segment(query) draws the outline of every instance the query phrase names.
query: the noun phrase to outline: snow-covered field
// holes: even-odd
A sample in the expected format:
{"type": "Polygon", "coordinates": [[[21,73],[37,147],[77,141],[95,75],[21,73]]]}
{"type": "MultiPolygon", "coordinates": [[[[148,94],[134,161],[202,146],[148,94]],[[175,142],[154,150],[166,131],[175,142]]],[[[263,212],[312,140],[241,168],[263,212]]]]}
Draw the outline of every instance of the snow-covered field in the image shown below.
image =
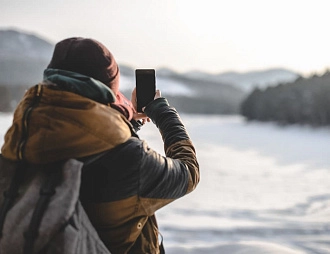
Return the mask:
{"type": "MultiPolygon", "coordinates": [[[[262,253],[330,253],[330,159],[329,155],[330,128],[317,129],[296,126],[282,127],[266,123],[246,123],[241,117],[201,116],[183,115],[182,118],[196,147],[201,173],[201,183],[194,192],[157,212],[160,228],[168,253],[214,253],[237,254],[247,253],[251,254],[262,253]]],[[[149,123],[140,133],[141,138],[146,139],[151,147],[162,152],[162,144],[158,131],[149,123]]]]}
{"type": "MultiPolygon", "coordinates": [[[[160,231],[163,235],[166,252],[171,254],[184,253],[261,254],[301,253],[316,254],[330,253],[330,158],[329,154],[330,128],[316,129],[296,126],[282,127],[266,123],[247,123],[239,116],[216,116],[182,115],[183,120],[196,147],[201,169],[201,182],[194,192],[157,212],[160,231]]],[[[140,133],[141,138],[147,140],[150,146],[161,153],[163,148],[159,133],[152,123],[148,123],[140,133]]],[[[3,145],[3,136],[10,124],[12,117],[6,114],[0,114],[0,145],[3,145]]]]}

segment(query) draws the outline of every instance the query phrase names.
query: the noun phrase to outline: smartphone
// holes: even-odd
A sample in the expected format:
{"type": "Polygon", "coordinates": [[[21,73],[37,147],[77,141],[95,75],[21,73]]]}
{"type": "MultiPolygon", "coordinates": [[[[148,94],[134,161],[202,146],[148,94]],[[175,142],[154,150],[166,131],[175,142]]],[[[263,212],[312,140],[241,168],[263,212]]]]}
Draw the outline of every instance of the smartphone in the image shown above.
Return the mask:
{"type": "Polygon", "coordinates": [[[142,108],[146,106],[152,101],[154,100],[154,98],[156,90],[156,79],[155,70],[153,69],[137,69],[135,70],[136,82],[136,88],[137,106],[137,110],[138,112],[142,112],[142,108]]]}

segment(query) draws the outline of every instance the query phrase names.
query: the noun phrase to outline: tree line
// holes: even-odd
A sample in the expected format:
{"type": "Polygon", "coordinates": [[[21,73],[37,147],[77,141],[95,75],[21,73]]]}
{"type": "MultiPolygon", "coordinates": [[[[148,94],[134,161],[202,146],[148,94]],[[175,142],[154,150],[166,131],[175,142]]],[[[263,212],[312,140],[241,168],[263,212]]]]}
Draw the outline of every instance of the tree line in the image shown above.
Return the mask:
{"type": "Polygon", "coordinates": [[[283,83],[273,87],[269,87],[264,90],[257,88],[254,89],[241,104],[240,113],[249,120],[270,121],[274,121],[283,124],[309,124],[315,126],[321,126],[330,125],[330,70],[328,70],[322,75],[314,74],[307,78],[301,77],[297,78],[293,83],[283,83]]]}

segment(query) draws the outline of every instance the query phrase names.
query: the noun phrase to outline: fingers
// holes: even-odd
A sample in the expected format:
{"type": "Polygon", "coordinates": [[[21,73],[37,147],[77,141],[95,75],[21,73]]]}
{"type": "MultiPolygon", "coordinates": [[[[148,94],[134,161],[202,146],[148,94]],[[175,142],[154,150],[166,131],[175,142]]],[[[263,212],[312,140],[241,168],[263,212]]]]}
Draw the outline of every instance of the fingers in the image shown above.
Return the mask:
{"type": "Polygon", "coordinates": [[[143,120],[141,121],[145,120],[149,122],[151,120],[147,120],[149,119],[145,113],[133,113],[133,119],[136,120],[143,120]]]}
{"type": "MultiPolygon", "coordinates": [[[[151,121],[147,116],[146,114],[142,113],[134,113],[133,115],[133,119],[136,120],[142,120],[144,124],[146,121],[149,122],[151,121]]],[[[136,88],[134,88],[131,95],[131,101],[135,109],[136,111],[137,109],[137,101],[136,92],[136,88]]],[[[161,92],[160,90],[156,90],[155,94],[154,99],[157,99],[161,97],[161,92]]],[[[142,110],[144,113],[145,108],[144,106],[142,109],[142,110]]]]}
{"type": "Polygon", "coordinates": [[[133,105],[133,106],[135,109],[136,110],[137,109],[137,105],[136,92],[136,88],[134,88],[131,95],[131,101],[133,105]]]}
{"type": "Polygon", "coordinates": [[[154,99],[160,98],[161,96],[161,91],[160,90],[156,90],[155,96],[154,99]]]}
{"type": "Polygon", "coordinates": [[[133,113],[133,119],[136,121],[141,121],[141,122],[143,126],[146,122],[150,122],[151,121],[149,117],[147,117],[145,113],[133,113]]]}

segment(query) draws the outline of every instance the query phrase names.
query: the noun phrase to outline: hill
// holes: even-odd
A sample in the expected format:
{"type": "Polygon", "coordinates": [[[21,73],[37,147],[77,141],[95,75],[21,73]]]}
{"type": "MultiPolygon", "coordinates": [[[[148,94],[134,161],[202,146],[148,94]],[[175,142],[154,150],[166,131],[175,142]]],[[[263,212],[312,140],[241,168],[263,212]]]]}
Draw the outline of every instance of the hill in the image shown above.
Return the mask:
{"type": "MultiPolygon", "coordinates": [[[[156,69],[157,77],[157,86],[167,98],[174,107],[181,111],[189,113],[224,114],[238,114],[240,103],[244,100],[252,84],[260,84],[264,85],[281,80],[287,81],[298,75],[282,69],[244,73],[225,73],[216,75],[197,71],[186,73],[178,73],[172,70],[165,68],[156,69]]],[[[0,111],[9,110],[13,109],[22,96],[26,88],[31,86],[41,81],[43,71],[47,66],[52,56],[54,45],[39,36],[21,31],[11,30],[0,30],[0,89],[3,93],[0,107],[0,111]]],[[[129,97],[131,92],[135,85],[134,70],[130,66],[120,65],[121,75],[121,88],[125,94],[129,97]]]]}
{"type": "Polygon", "coordinates": [[[240,88],[246,92],[251,92],[255,88],[263,88],[276,85],[280,83],[287,82],[292,82],[300,76],[299,74],[289,70],[281,68],[272,68],[274,69],[260,70],[247,72],[243,73],[239,72],[228,72],[212,75],[201,72],[196,71],[192,72],[188,72],[187,75],[193,78],[206,79],[225,83],[234,85],[240,88]]]}
{"type": "MultiPolygon", "coordinates": [[[[54,45],[35,35],[13,30],[2,30],[0,34],[0,89],[2,92],[2,101],[0,106],[0,110],[5,111],[12,110],[22,96],[26,88],[31,86],[42,80],[42,74],[51,59],[54,45]]],[[[238,112],[240,103],[246,94],[239,88],[214,80],[192,78],[184,74],[179,74],[173,71],[164,69],[157,70],[157,86],[174,106],[180,111],[192,113],[214,113],[233,114],[238,112]]],[[[121,88],[125,94],[129,97],[131,92],[135,85],[134,70],[128,66],[120,65],[121,73],[121,88]]]]}
{"type": "Polygon", "coordinates": [[[41,80],[43,71],[46,67],[52,55],[54,45],[34,35],[13,30],[0,30],[0,84],[4,85],[19,86],[33,85],[41,80]]]}

